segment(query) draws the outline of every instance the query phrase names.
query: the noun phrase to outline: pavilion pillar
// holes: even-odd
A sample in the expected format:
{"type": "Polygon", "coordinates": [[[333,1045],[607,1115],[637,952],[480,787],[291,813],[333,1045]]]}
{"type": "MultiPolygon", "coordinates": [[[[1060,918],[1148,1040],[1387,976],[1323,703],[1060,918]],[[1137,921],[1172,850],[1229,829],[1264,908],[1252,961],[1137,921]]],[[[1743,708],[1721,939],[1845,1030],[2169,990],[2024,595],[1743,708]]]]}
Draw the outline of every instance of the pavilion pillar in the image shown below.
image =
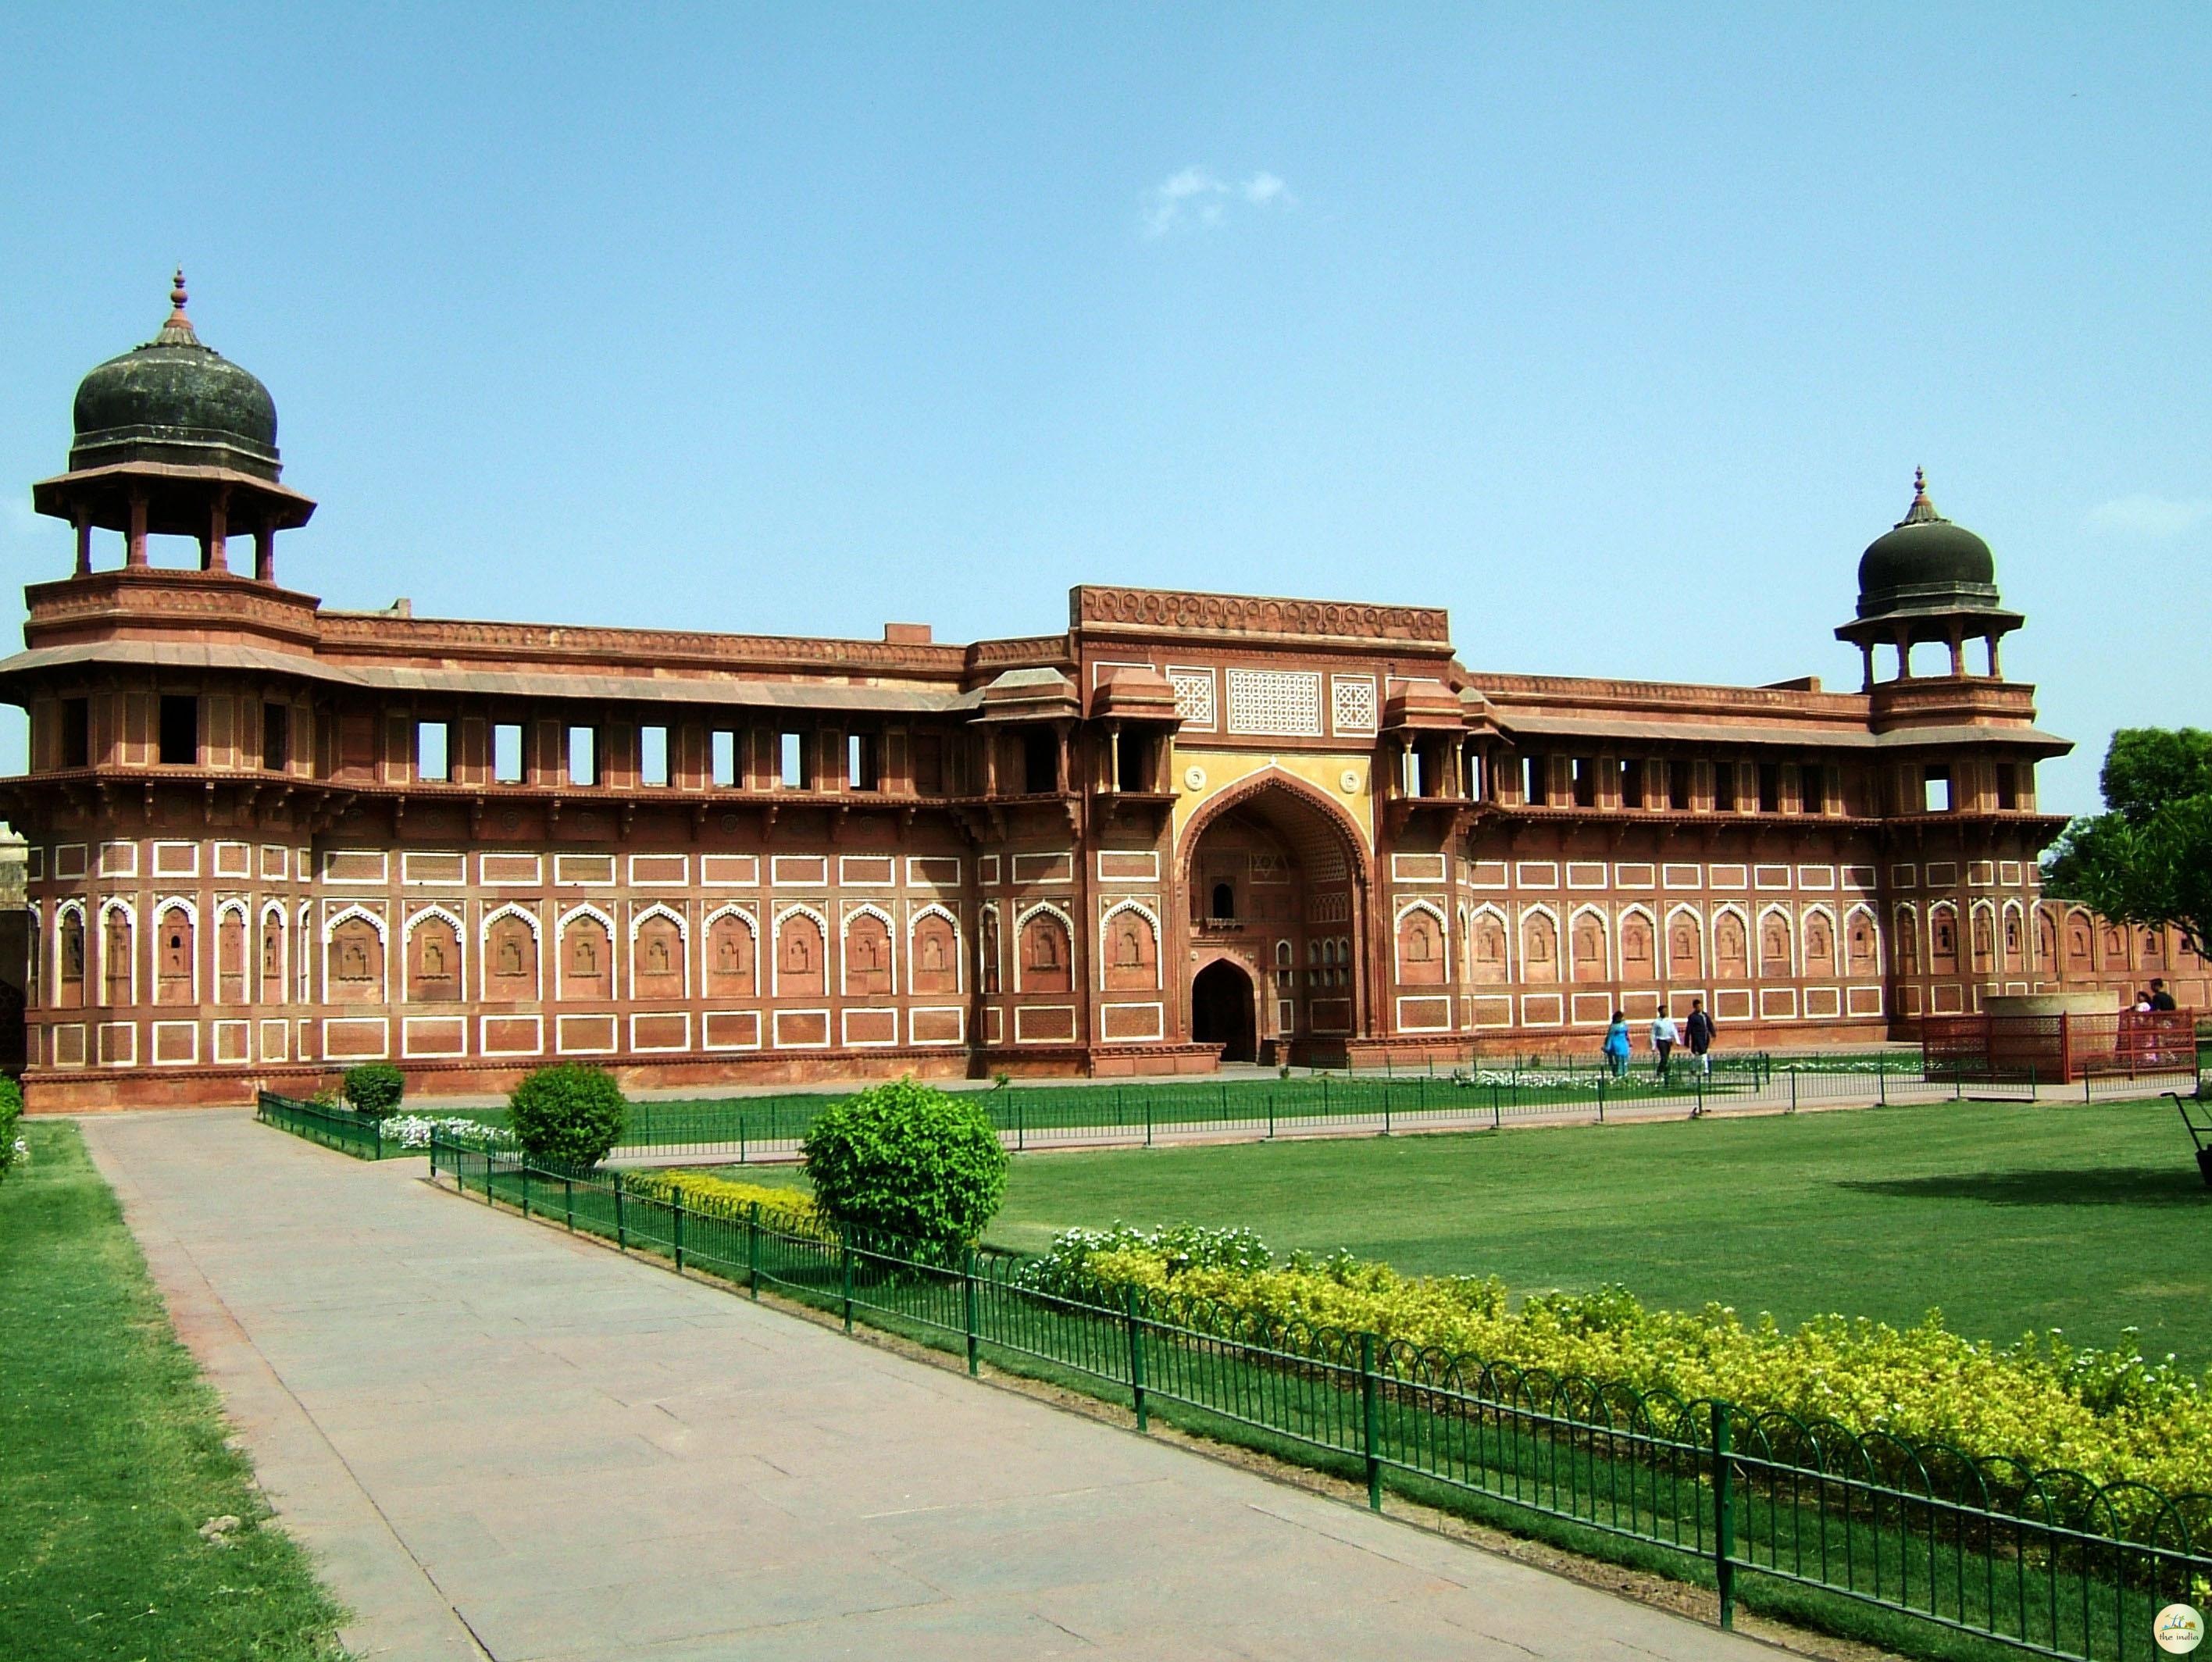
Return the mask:
{"type": "Polygon", "coordinates": [[[75,510],[73,516],[76,536],[76,553],[75,576],[88,577],[92,572],[91,537],[92,525],[88,509],[80,503],[75,510]]]}
{"type": "Polygon", "coordinates": [[[1966,675],[1962,635],[1954,628],[1949,634],[1948,642],[1950,655],[1952,678],[1963,679],[1966,675]]]}
{"type": "Polygon", "coordinates": [[[209,529],[202,540],[202,571],[227,573],[228,570],[227,551],[228,531],[228,488],[216,492],[210,508],[209,529]]]}
{"type": "Polygon", "coordinates": [[[1860,646],[1863,656],[1863,692],[1870,692],[1875,683],[1875,646],[1871,640],[1861,640],[1860,646]]]}
{"type": "Polygon", "coordinates": [[[1999,643],[2001,638],[1996,634],[1992,634],[1986,637],[1988,670],[1989,677],[1994,680],[2002,680],[2002,673],[1999,643]]]}
{"type": "Polygon", "coordinates": [[[126,540],[126,569],[143,569],[149,565],[147,545],[148,505],[145,493],[142,487],[133,487],[129,494],[126,540]]]}
{"type": "Polygon", "coordinates": [[[264,519],[255,530],[255,579],[260,582],[272,584],[276,581],[274,555],[274,528],[264,519]]]}

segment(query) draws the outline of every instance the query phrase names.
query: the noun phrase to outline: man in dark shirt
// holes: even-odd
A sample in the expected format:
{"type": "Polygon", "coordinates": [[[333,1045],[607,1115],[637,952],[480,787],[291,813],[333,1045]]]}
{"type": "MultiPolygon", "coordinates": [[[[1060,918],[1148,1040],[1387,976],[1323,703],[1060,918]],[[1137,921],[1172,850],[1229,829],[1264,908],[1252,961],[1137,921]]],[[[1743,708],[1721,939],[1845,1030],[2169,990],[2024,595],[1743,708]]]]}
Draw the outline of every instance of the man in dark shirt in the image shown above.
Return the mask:
{"type": "Polygon", "coordinates": [[[1710,1074],[1711,1066],[1709,1055],[1715,1033],[1715,1024],[1705,1008],[1702,998],[1693,998],[1692,1010],[1685,1022],[1685,1035],[1691,1052],[1696,1058],[1701,1072],[1710,1074]]]}
{"type": "Polygon", "coordinates": [[[2177,1004],[2162,978],[2154,978],[2150,983],[2150,1007],[2153,1011],[2174,1011],[2177,1008],[2177,1004]]]}

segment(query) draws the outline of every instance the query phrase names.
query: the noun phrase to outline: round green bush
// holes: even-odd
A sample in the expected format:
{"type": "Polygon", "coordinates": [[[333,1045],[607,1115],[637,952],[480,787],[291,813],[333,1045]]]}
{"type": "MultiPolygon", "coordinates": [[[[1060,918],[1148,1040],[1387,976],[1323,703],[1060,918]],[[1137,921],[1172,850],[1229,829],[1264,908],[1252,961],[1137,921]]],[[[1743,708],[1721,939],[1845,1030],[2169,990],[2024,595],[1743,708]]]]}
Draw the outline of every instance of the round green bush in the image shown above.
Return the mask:
{"type": "Polygon", "coordinates": [[[561,1064],[538,1070],[524,1079],[509,1095],[508,1124],[523,1153],[535,1162],[586,1168],[600,1162],[620,1137],[626,1119],[627,1100],[612,1076],[602,1069],[575,1064],[561,1064]]]}
{"type": "Polygon", "coordinates": [[[1009,1160],[985,1111],[975,1096],[949,1094],[908,1078],[870,1089],[823,1112],[802,1143],[804,1158],[817,1205],[832,1219],[850,1229],[905,1237],[934,1249],[954,1249],[976,1242],[1003,1201],[1009,1160]]]}
{"type": "Polygon", "coordinates": [[[344,1098],[356,1113],[374,1119],[383,1119],[398,1109],[404,1095],[404,1079],[400,1069],[389,1064],[374,1063],[350,1067],[343,1075],[344,1098]]]}

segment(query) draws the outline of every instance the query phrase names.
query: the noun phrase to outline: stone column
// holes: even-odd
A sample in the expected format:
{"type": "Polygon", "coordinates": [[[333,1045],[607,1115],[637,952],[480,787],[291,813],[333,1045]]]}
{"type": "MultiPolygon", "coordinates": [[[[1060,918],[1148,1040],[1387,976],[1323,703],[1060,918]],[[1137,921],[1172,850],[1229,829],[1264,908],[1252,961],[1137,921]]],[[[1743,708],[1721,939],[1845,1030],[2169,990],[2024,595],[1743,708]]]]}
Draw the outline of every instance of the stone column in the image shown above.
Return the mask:
{"type": "Polygon", "coordinates": [[[274,585],[276,579],[274,559],[274,528],[265,519],[255,530],[255,577],[258,581],[274,585]]]}
{"type": "Polygon", "coordinates": [[[128,529],[126,534],[126,569],[143,569],[148,566],[147,537],[148,503],[143,488],[132,487],[128,496],[128,529]]]}
{"type": "Polygon", "coordinates": [[[1870,692],[1875,683],[1875,648],[1871,640],[1863,640],[1860,645],[1863,656],[1863,692],[1870,692]]]}
{"type": "Polygon", "coordinates": [[[76,552],[75,575],[82,578],[91,574],[91,522],[89,510],[81,503],[74,510],[73,517],[76,536],[76,552]]]}
{"type": "Polygon", "coordinates": [[[228,487],[218,491],[210,506],[208,532],[202,541],[202,571],[227,573],[228,570],[227,555],[228,524],[228,487]]]}
{"type": "Polygon", "coordinates": [[[1961,634],[1954,629],[1948,636],[1951,665],[1951,676],[1954,678],[1962,679],[1966,677],[1966,672],[1961,634]]]}

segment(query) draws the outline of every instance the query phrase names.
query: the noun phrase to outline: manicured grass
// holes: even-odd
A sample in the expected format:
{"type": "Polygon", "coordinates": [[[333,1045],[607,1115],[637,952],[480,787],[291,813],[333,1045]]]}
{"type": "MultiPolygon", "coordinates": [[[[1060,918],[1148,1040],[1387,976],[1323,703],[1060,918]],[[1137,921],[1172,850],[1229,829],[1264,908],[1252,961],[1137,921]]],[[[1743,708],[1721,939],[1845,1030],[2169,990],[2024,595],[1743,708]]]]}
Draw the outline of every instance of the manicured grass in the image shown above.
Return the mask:
{"type": "Polygon", "coordinates": [[[1275,1248],[1348,1249],[1414,1272],[1499,1274],[1516,1292],[1620,1282],[1655,1306],[1694,1308],[1711,1300],[1792,1324],[1831,1310],[1910,1325],[1939,1306],[1949,1327],[1972,1337],[2010,1341],[2029,1329],[2062,1328],[2075,1344],[2112,1344],[2132,1324],[2148,1355],[2174,1351],[2192,1369],[2212,1364],[2212,1203],[2170,1104],[2156,1102],[2061,1107],[1973,1103],[1600,1127],[1019,1156],[992,1240],[1035,1251],[1066,1226],[1182,1222],[1253,1227],[1275,1248]]]}
{"type": "Polygon", "coordinates": [[[318,1582],[303,1550],[266,1521],[246,1461],[228,1447],[216,1398],[173,1335],[112,1193],[93,1168],[74,1125],[27,1121],[31,1160],[0,1184],[0,1657],[60,1662],[96,1659],[159,1659],[159,1662],[337,1658],[339,1610],[318,1582]],[[210,1544],[197,1532],[225,1514],[242,1520],[228,1547],[210,1544]]]}

